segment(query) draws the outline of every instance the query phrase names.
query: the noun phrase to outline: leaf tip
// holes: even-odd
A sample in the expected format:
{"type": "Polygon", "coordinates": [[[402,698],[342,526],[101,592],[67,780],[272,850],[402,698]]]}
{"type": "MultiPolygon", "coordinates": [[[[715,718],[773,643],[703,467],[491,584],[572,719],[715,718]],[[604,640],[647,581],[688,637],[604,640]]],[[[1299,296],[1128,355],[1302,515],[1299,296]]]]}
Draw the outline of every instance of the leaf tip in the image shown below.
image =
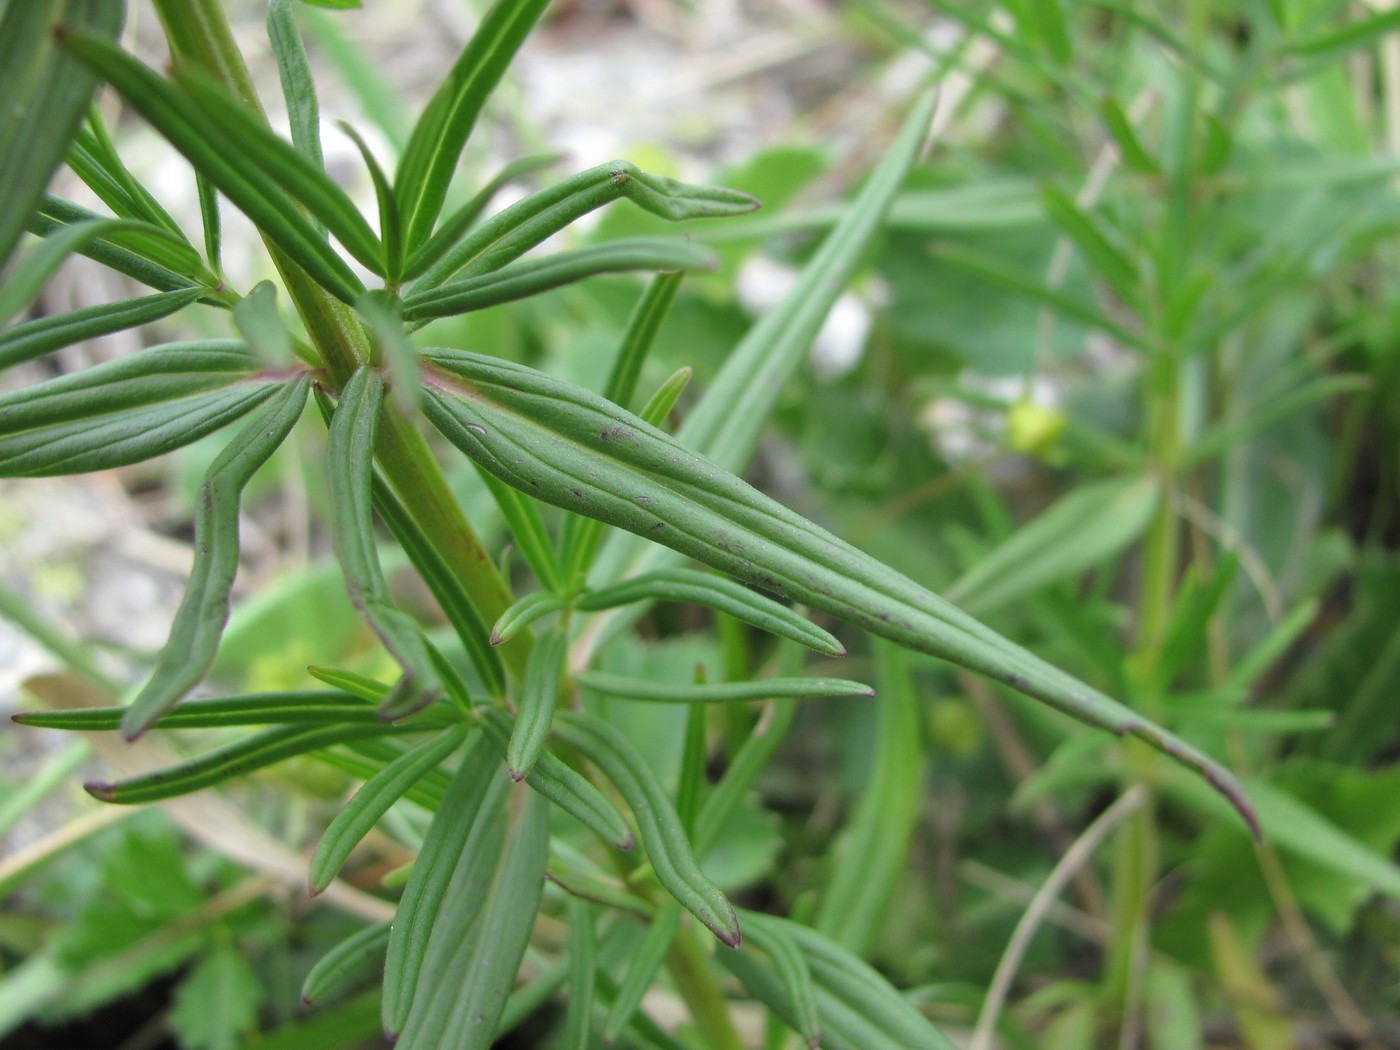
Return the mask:
{"type": "Polygon", "coordinates": [[[89,781],[84,783],[84,790],[96,800],[106,802],[113,802],[115,798],[115,785],[109,782],[89,781]]]}
{"type": "Polygon", "coordinates": [[[497,630],[493,628],[489,640],[489,644],[494,647],[503,644],[507,639],[497,630]]]}

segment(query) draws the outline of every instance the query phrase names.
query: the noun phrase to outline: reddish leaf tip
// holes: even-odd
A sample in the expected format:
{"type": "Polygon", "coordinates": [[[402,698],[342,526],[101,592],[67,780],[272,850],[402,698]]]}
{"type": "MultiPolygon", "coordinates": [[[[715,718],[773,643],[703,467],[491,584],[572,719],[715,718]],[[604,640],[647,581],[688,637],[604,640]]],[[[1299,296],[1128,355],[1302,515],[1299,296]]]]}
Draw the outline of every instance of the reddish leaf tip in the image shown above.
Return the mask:
{"type": "Polygon", "coordinates": [[[89,781],[84,783],[84,790],[98,801],[108,802],[113,801],[115,784],[107,782],[89,781]]]}

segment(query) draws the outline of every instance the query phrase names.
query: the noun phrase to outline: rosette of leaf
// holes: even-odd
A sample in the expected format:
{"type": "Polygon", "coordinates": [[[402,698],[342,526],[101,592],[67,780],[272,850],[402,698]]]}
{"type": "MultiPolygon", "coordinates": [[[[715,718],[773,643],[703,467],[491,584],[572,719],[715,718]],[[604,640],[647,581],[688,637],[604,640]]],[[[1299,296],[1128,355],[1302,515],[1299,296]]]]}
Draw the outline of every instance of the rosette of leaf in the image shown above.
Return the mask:
{"type": "MultiPolygon", "coordinates": [[[[791,676],[746,683],[658,683],[570,671],[569,648],[586,657],[591,620],[660,600],[700,603],[832,657],[845,652],[834,636],[763,591],[823,612],[900,645],[967,667],[1102,729],[1137,736],[1203,774],[1249,815],[1231,775],[1179,738],[1002,637],[942,599],[745,484],[737,475],[780,387],[864,253],[922,144],[934,100],[924,96],[874,175],[809,264],[796,290],[743,343],[676,438],[660,428],[689,374],[677,374],[635,415],[636,378],[684,270],[710,266],[710,253],[684,240],[641,238],[524,257],[584,214],[624,198],[668,221],[739,215],[757,203],[738,191],[683,183],[616,162],[587,169],[484,218],[503,181],[541,166],[528,160],[444,216],[450,182],[481,108],[546,6],[545,0],[498,0],[415,125],[392,179],[361,143],[378,199],[377,229],[322,169],[315,92],[288,0],[271,3],[268,24],[293,122],[290,144],[269,130],[215,3],[156,2],[175,57],[173,77],[162,77],[110,42],[115,22],[82,18],[83,5],[56,3],[59,42],[27,89],[37,99],[71,63],[106,82],[189,159],[201,186],[203,253],[125,168],[94,110],[67,146],[69,164],[114,214],[103,217],[48,195],[22,220],[45,239],[25,252],[0,294],[6,318],[26,303],[66,255],[78,251],[155,289],[155,293],[105,308],[26,322],[0,333],[0,365],[14,365],[98,334],[150,322],[196,302],[231,311],[240,339],[170,344],[0,397],[0,472],[13,477],[69,473],[133,464],[242,421],[199,489],[193,577],[152,675],[128,707],[20,719],[79,730],[260,726],[258,731],[166,771],[90,789],[112,803],[139,803],[193,791],[303,753],[355,770],[366,782],[329,828],[312,864],[312,889],[325,888],[360,839],[402,798],[434,813],[390,930],[360,934],[320,966],[307,993],[323,994],[367,956],[385,956],[383,1018],[402,1046],[487,1047],[498,1029],[538,911],[550,849],[548,802],[572,815],[613,851],[644,850],[622,889],[587,886],[587,874],[560,872],[556,881],[646,917],[647,940],[620,985],[586,961],[614,931],[576,907],[570,1033],[583,1046],[600,1012],[605,1036],[632,1031],[644,1045],[670,1045],[635,1007],[691,916],[732,948],[741,944],[740,918],[696,860],[782,736],[758,734],[701,804],[702,761],[691,761],[675,798],[619,729],[595,714],[557,710],[578,682],[608,695],[688,705],[870,693],[860,682],[791,676]],[[240,493],[292,430],[312,389],[329,428],[325,456],[334,549],[352,601],[401,669],[393,684],[320,668],[327,690],[178,702],[205,676],[217,650],[237,566],[240,493]],[[530,296],[595,274],[660,270],[638,304],[601,396],[515,363],[458,350],[418,348],[409,337],[424,322],[530,296]],[[516,602],[448,491],[416,422],[422,419],[471,460],[490,490],[539,589],[516,602]],[[482,688],[471,688],[388,593],[372,523],[377,513],[437,599],[482,688]],[[304,341],[284,328],[270,285],[241,294],[221,276],[219,198],[245,212],[263,237],[306,334],[304,341]],[[550,535],[541,503],[569,512],[561,536],[550,535]]],[[[756,952],[731,967],[747,988],[810,1039],[832,1046],[947,1046],[882,980],[839,946],[759,918],[756,952]]],[[[703,754],[703,720],[691,719],[687,754],[703,754]]],[[[66,97],[70,116],[81,117],[86,91],[66,97]]]]}

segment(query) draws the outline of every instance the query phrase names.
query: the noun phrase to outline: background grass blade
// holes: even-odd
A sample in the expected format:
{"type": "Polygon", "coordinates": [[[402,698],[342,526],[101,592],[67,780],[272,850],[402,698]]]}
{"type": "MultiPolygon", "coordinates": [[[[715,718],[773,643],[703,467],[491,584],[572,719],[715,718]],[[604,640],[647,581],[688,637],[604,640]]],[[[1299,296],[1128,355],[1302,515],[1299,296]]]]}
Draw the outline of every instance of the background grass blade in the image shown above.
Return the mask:
{"type": "Polygon", "coordinates": [[[0,120],[0,270],[6,264],[28,221],[30,212],[41,197],[55,169],[61,164],[96,86],[96,79],[56,46],[53,31],[60,24],[84,27],[98,36],[114,40],[124,21],[124,0],[31,0],[0,5],[0,68],[5,69],[7,102],[0,120]]]}

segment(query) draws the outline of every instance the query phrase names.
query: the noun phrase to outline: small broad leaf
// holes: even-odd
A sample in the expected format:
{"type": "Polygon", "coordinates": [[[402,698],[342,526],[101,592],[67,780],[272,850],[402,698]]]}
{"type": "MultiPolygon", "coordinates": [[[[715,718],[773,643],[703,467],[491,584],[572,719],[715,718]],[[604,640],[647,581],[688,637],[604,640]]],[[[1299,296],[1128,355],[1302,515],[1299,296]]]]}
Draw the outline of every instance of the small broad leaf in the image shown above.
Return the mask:
{"type": "Polygon", "coordinates": [[[199,682],[212,664],[228,617],[231,592],[239,561],[238,516],[242,492],[256,471],[284,441],[300,416],[309,390],[309,376],[304,374],[290,383],[278,384],[264,407],[209,467],[201,486],[195,518],[195,560],[182,602],[173,621],[170,638],[158,656],[151,678],[133,701],[122,723],[122,733],[130,740],[141,733],[199,682]]]}
{"type": "Polygon", "coordinates": [[[713,269],[717,259],[710,250],[684,241],[659,238],[633,238],[562,252],[540,259],[516,263],[491,273],[451,282],[411,294],[404,298],[404,316],[411,321],[453,316],[532,296],[599,274],[646,270],[671,272],[692,269],[713,269]]]}
{"type": "Polygon", "coordinates": [[[634,745],[612,725],[587,715],[564,713],[555,718],[555,734],[586,756],[609,778],[632,810],[654,872],[661,885],[725,944],[735,948],[740,943],[740,927],[727,897],[700,871],[683,827],[667,793],[634,745]]]}
{"type": "Polygon", "coordinates": [[[313,894],[322,892],[334,879],[354,848],[394,804],[430,770],[436,768],[464,742],[466,729],[459,727],[440,733],[392,762],[364,784],[354,796],[336,815],[319,841],[309,867],[309,884],[313,894]]]}
{"type": "Polygon", "coordinates": [[[581,672],[575,677],[582,686],[613,697],[662,703],[726,703],[781,698],[796,699],[849,696],[871,697],[875,695],[874,690],[862,683],[847,680],[823,678],[774,678],[735,682],[703,683],[690,685],[671,682],[662,683],[597,672],[581,672]]]}
{"type": "MultiPolygon", "coordinates": [[[[352,723],[374,724],[378,721],[373,707],[342,692],[328,691],[290,691],[239,696],[190,700],[161,716],[152,727],[162,729],[217,728],[278,724],[337,725],[352,723]]],[[[119,729],[126,707],[21,712],[11,717],[16,723],[28,726],[76,731],[105,731],[119,729]]]]}
{"type": "Polygon", "coordinates": [[[277,310],[275,286],[267,280],[258,284],[232,308],[235,324],[249,345],[266,361],[275,365],[284,365],[293,358],[293,339],[277,310]]]}
{"type": "Polygon", "coordinates": [[[507,750],[507,764],[510,775],[516,781],[524,779],[533,769],[548,736],[563,675],[568,643],[567,629],[557,624],[539,638],[531,650],[517,696],[517,715],[507,750]]]}
{"type": "Polygon", "coordinates": [[[581,611],[596,611],[640,601],[679,601],[708,606],[755,626],[830,656],[845,656],[845,649],[835,637],[788,608],[727,578],[687,569],[677,568],[648,573],[584,595],[575,605],[581,611]]]}
{"type": "Polygon", "coordinates": [[[95,88],[96,79],[54,45],[54,28],[60,24],[83,26],[103,38],[114,39],[123,25],[124,0],[30,0],[0,5],[0,69],[5,69],[6,103],[0,118],[0,270],[4,267],[54,171],[61,164],[95,88]]]}
{"type": "Polygon", "coordinates": [[[74,32],[64,35],[64,46],[103,77],[177,148],[275,244],[329,292],[349,304],[364,290],[360,281],[300,211],[289,194],[323,222],[361,262],[376,272],[382,271],[376,239],[343,192],[285,142],[261,125],[243,106],[205,83],[185,82],[183,91],[116,47],[89,34],[74,32]]]}
{"type": "Polygon", "coordinates": [[[1090,724],[1117,733],[1137,736],[1205,776],[1253,824],[1249,808],[1233,775],[1191,745],[997,634],[953,605],[786,508],[662,432],[591,393],[525,367],[459,351],[429,350],[422,355],[432,368],[425,378],[425,412],[434,426],[481,467],[533,496],[633,532],[741,579],[836,616],[898,644],[974,670],[1090,724]]]}
{"type": "Polygon", "coordinates": [[[93,781],[85,784],[85,790],[100,801],[123,805],[136,805],[192,793],[253,772],[295,756],[337,745],[402,731],[396,727],[379,724],[320,726],[280,726],[221,747],[198,757],[168,768],[113,783],[93,781]]]}
{"type": "Polygon", "coordinates": [[[0,333],[0,369],[5,369],[62,348],[107,334],[141,326],[168,316],[197,300],[204,293],[198,288],[187,288],[83,309],[53,316],[40,318],[14,326],[0,333]]]}
{"type": "Polygon", "coordinates": [[[383,381],[378,371],[364,366],[357,370],[345,387],[332,418],[327,445],[327,477],[330,488],[333,546],[345,577],[350,599],[404,672],[399,684],[380,708],[388,716],[403,717],[429,704],[442,688],[417,621],[393,606],[380,565],[371,522],[372,463],[379,416],[383,406],[383,381]]]}
{"type": "Polygon", "coordinates": [[[486,1050],[494,1044],[497,1026],[520,968],[541,901],[549,849],[548,806],[532,791],[507,815],[502,781],[498,779],[477,820],[478,825],[491,825],[497,846],[475,851],[469,841],[455,869],[431,938],[423,970],[432,978],[420,983],[397,1047],[401,1050],[486,1050]]]}
{"type": "Polygon", "coordinates": [[[383,967],[384,954],[389,940],[391,923],[387,921],[370,925],[352,935],[328,951],[308,972],[301,990],[301,1001],[308,1004],[320,1001],[358,983],[367,981],[372,976],[376,979],[383,967]]]}
{"type": "MultiPolygon", "coordinates": [[[[459,869],[476,864],[492,869],[501,847],[497,824],[487,807],[485,819],[477,820],[490,793],[498,802],[505,778],[498,775],[499,766],[490,761],[481,736],[477,734],[462,752],[456,774],[433,818],[398,907],[387,951],[382,1007],[385,1031],[401,1033],[413,1005],[433,929],[443,911],[444,898],[459,869]]],[[[434,972],[429,988],[436,984],[441,975],[434,972]]]]}
{"type": "Polygon", "coordinates": [[[168,1022],[186,1050],[233,1050],[245,1044],[245,1035],[256,1027],[258,1007],[264,996],[264,991],[250,964],[229,946],[222,946],[203,958],[175,989],[168,1022]]]}
{"type": "Polygon", "coordinates": [[[427,241],[441,209],[462,150],[488,97],[493,92],[517,50],[542,14],[549,0],[496,0],[416,123],[400,164],[395,190],[405,230],[405,241],[411,252],[427,241]]]}
{"type": "MultiPolygon", "coordinates": [[[[626,853],[633,848],[633,837],[626,823],[609,801],[590,781],[545,749],[539,753],[532,769],[524,778],[527,784],[571,815],[615,849],[626,853]]],[[[513,722],[507,713],[498,707],[480,707],[485,735],[503,759],[514,727],[513,722]]]]}

